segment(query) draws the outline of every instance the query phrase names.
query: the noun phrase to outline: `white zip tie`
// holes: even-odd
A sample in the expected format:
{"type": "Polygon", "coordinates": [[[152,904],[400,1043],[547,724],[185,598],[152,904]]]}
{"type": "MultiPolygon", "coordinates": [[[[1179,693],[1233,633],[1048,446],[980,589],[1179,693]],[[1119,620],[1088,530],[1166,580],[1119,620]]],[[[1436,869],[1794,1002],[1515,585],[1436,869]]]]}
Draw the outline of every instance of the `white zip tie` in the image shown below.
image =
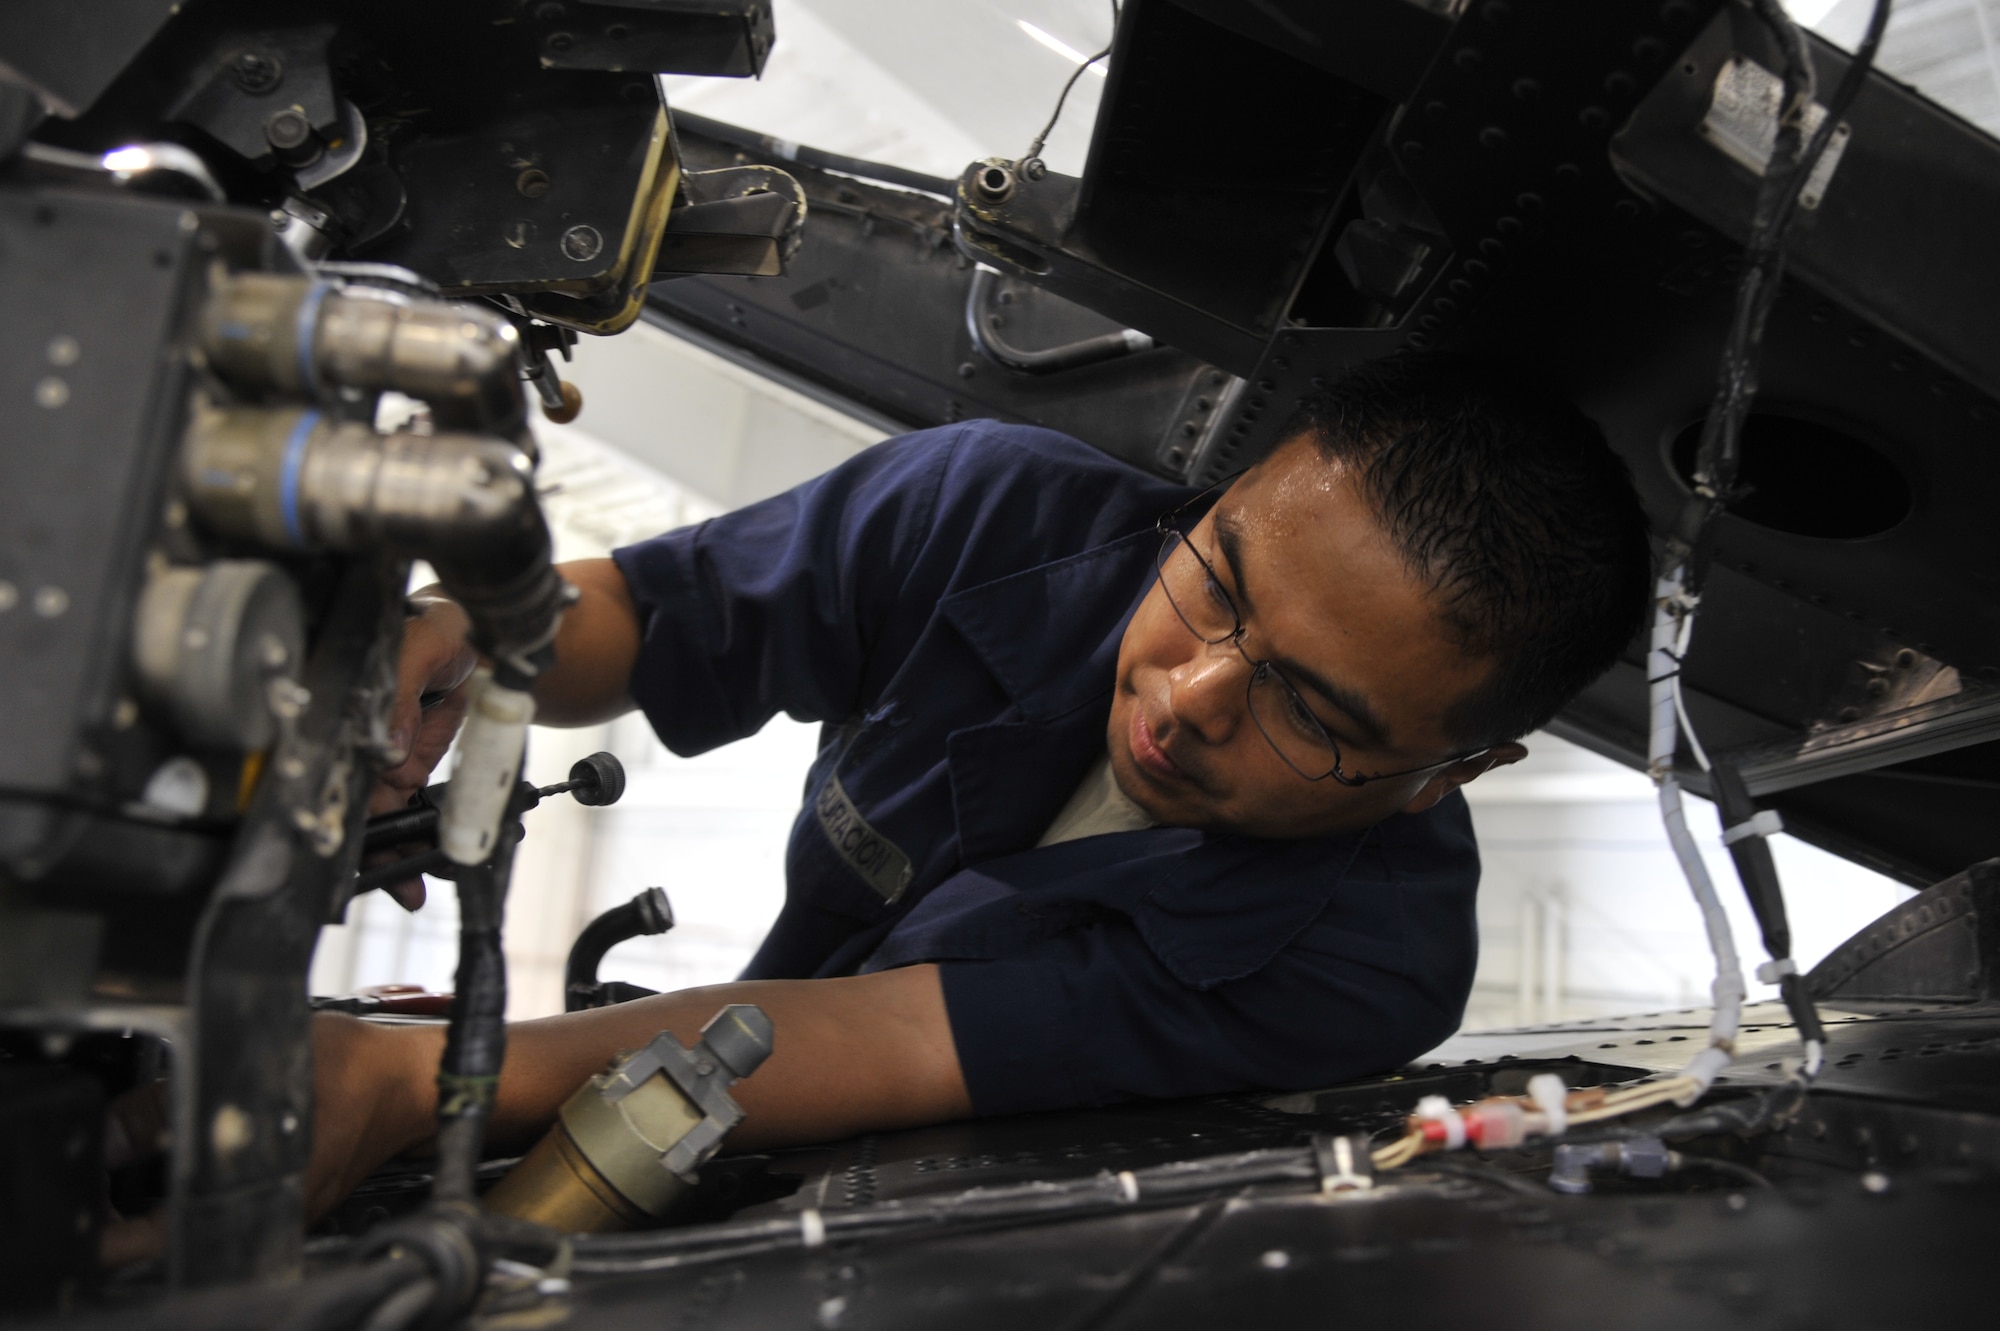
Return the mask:
{"type": "Polygon", "coordinates": [[[1541,1073],[1530,1079],[1527,1089],[1531,1100],[1547,1119],[1546,1136],[1561,1136],[1568,1128],[1567,1100],[1568,1088],[1559,1075],[1552,1073],[1541,1073]]]}
{"type": "Polygon", "coordinates": [[[1751,819],[1736,824],[1725,829],[1722,836],[1723,845],[1727,846],[1754,837],[1768,837],[1776,835],[1785,830],[1781,815],[1775,810],[1759,810],[1751,819]]]}
{"type": "Polygon", "coordinates": [[[1126,1203],[1135,1203],[1139,1200],[1140,1192],[1138,1181],[1133,1173],[1129,1170],[1120,1172],[1115,1176],[1120,1187],[1121,1198],[1126,1203]]]}
{"type": "Polygon", "coordinates": [[[1779,984],[1783,978],[1800,973],[1795,961],[1790,956],[1761,963],[1756,967],[1755,976],[1762,983],[1773,985],[1779,984]]]}
{"type": "Polygon", "coordinates": [[[817,1209],[809,1208],[800,1213],[800,1225],[802,1244],[806,1249],[817,1249],[826,1243],[826,1229],[823,1217],[817,1209]]]}
{"type": "Polygon", "coordinates": [[[1444,1146],[1447,1151],[1461,1148],[1467,1140],[1466,1125],[1463,1117],[1443,1095],[1428,1095],[1419,1100],[1414,1115],[1421,1120],[1438,1122],[1444,1126],[1446,1136],[1444,1146]]]}

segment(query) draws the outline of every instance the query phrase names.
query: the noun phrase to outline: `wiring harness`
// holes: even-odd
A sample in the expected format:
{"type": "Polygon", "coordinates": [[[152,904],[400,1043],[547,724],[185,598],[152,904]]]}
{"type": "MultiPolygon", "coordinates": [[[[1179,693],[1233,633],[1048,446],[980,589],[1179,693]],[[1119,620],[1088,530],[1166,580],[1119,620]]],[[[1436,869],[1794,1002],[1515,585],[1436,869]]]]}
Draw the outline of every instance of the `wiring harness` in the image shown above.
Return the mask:
{"type": "Polygon", "coordinates": [[[1528,1097],[1495,1097],[1458,1109],[1439,1096],[1425,1099],[1399,1138],[1371,1153],[1376,1169],[1394,1169],[1429,1153],[1466,1147],[1505,1148],[1538,1138],[1552,1143],[1574,1129],[1668,1104],[1692,1106],[1733,1059],[1746,990],[1730,923],[1687,821],[1675,756],[1683,737],[1716,798],[1730,852],[1770,959],[1756,970],[1760,981],[1776,984],[1803,1042],[1803,1056],[1786,1085],[1756,1100],[1755,1109],[1723,1115],[1737,1131],[1768,1124],[1793,1112],[1824,1063],[1825,1032],[1793,960],[1783,895],[1767,839],[1783,828],[1776,812],[1757,809],[1740,775],[1726,759],[1711,760],[1695,731],[1684,700],[1681,673],[1695,626],[1717,518],[1736,500],[1742,429],[1756,395],[1763,335],[1781,285],[1786,241],[1797,215],[1800,193],[1866,80],[1888,20],[1893,0],[1876,0],[1865,36],[1809,139],[1804,131],[1815,97],[1815,75],[1807,41],[1777,0],[1745,0],[1783,53],[1782,100],[1772,156],[1758,190],[1715,393],[1697,451],[1695,485],[1666,546],[1647,658],[1649,713],[1648,771],[1655,783],[1667,836],[1701,914],[1715,964],[1708,1042],[1676,1076],[1615,1090],[1570,1091],[1552,1073],[1533,1079],[1528,1097]]]}

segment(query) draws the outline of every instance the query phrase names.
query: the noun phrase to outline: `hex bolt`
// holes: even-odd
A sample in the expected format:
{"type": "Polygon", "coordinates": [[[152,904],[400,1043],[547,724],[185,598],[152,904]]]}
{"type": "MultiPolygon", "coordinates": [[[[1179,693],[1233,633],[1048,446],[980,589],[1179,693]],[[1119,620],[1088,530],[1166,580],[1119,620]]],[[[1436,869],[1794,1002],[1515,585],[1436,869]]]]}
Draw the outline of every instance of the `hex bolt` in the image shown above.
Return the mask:
{"type": "Polygon", "coordinates": [[[297,150],[308,142],[312,134],[311,124],[302,111],[295,107],[287,107],[274,112],[265,122],[264,131],[267,142],[281,154],[297,150]]]}

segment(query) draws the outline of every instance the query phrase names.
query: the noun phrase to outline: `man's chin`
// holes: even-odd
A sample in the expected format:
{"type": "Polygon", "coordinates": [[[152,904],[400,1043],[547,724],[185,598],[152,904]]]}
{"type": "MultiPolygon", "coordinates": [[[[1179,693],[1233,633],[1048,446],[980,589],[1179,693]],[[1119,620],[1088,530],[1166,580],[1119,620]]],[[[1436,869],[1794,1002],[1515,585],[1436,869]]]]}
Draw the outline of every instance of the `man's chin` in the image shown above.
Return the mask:
{"type": "Polygon", "coordinates": [[[1157,825],[1183,825],[1173,817],[1174,811],[1149,784],[1141,773],[1136,759],[1125,745],[1115,740],[1110,749],[1112,777],[1119,790],[1157,825]]]}

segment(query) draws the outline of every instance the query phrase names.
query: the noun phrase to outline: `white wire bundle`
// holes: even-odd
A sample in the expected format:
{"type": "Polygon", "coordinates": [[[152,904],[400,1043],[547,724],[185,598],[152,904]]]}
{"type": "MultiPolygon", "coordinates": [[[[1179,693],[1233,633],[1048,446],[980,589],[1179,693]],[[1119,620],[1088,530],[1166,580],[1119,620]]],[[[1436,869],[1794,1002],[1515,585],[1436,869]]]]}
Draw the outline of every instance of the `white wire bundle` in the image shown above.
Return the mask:
{"type": "Polygon", "coordinates": [[[1673,769],[1678,736],[1686,722],[1680,702],[1679,674],[1695,603],[1685,595],[1685,562],[1676,560],[1656,584],[1656,610],[1647,662],[1651,724],[1649,733],[1648,770],[1658,789],[1662,816],[1671,845],[1701,913],[1715,963],[1709,1043],[1677,1075],[1690,1081],[1689,1089],[1676,1099],[1684,1106],[1693,1103],[1732,1060],[1746,990],[1730,924],[1693,836],[1688,830],[1681,790],[1673,769]]]}

